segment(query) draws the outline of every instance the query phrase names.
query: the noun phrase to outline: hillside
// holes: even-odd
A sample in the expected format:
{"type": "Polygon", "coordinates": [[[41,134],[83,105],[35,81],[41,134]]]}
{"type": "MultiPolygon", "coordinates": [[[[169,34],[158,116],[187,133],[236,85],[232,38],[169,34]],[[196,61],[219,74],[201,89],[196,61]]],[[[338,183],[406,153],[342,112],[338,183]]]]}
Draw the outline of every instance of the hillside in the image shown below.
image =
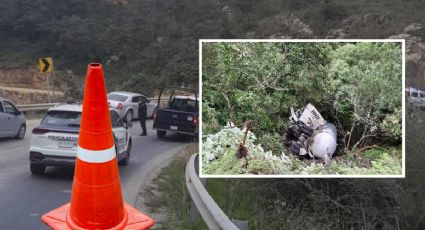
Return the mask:
{"type": "MultiPolygon", "coordinates": [[[[315,1],[309,0],[284,2],[276,0],[257,1],[203,0],[196,1],[192,0],[166,1],[140,0],[115,1],[97,0],[93,1],[73,0],[62,2],[47,0],[5,0],[0,7],[0,69],[23,68],[33,68],[38,57],[53,56],[57,71],[72,71],[79,86],[88,62],[97,61],[104,63],[109,90],[124,89],[142,92],[150,96],[157,86],[167,84],[191,86],[197,85],[198,55],[198,39],[205,38],[377,38],[387,38],[393,35],[401,35],[410,24],[422,22],[425,3],[419,0],[400,1],[396,0],[386,1],[382,0],[353,2],[349,1],[315,1]]],[[[424,69],[422,56],[415,58],[409,69],[408,84],[425,86],[422,77],[424,69]],[[411,80],[420,76],[422,80],[411,80]]],[[[423,45],[424,28],[414,30],[413,39],[414,47],[423,45]]],[[[421,55],[417,49],[412,49],[416,56],[421,55]]],[[[75,95],[79,94],[76,88],[75,95]]]]}

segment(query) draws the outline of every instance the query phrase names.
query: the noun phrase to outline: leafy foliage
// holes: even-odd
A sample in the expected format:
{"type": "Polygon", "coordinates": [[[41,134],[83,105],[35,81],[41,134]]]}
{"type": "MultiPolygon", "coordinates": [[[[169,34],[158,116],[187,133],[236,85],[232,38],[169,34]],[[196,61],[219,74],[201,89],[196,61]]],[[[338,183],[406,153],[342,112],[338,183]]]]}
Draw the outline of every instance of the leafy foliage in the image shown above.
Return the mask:
{"type": "MultiPolygon", "coordinates": [[[[258,125],[254,128],[260,137],[267,133],[274,135],[278,133],[282,135],[288,118],[290,107],[298,108],[308,103],[312,103],[318,107],[324,117],[338,126],[340,134],[344,136],[348,150],[359,148],[379,139],[390,138],[396,146],[401,140],[401,63],[401,46],[397,43],[205,43],[203,49],[203,93],[204,109],[209,114],[202,119],[207,127],[214,122],[224,126],[229,119],[238,125],[247,120],[255,120],[258,125]]],[[[212,130],[202,130],[207,133],[212,130]]]]}
{"type": "MultiPolygon", "coordinates": [[[[324,67],[329,61],[326,53],[329,48],[326,44],[307,43],[303,44],[280,43],[276,44],[266,43],[217,43],[211,44],[207,43],[203,50],[203,58],[204,62],[203,69],[203,101],[207,103],[218,112],[216,119],[223,125],[231,118],[235,124],[241,124],[245,119],[256,120],[259,129],[266,131],[280,131],[284,129],[287,118],[286,114],[290,106],[297,106],[301,100],[303,104],[308,101],[317,102],[323,100],[321,92],[325,82],[321,79],[326,75],[324,67]],[[234,118],[231,117],[232,109],[234,113],[234,118]],[[297,98],[296,95],[303,95],[297,98]]],[[[208,119],[203,121],[209,123],[208,119]]]]}
{"type": "Polygon", "coordinates": [[[398,126],[393,124],[401,124],[401,101],[402,83],[401,51],[399,44],[389,43],[360,43],[356,44],[347,44],[336,49],[332,54],[332,62],[330,63],[331,87],[331,92],[336,94],[333,102],[333,106],[339,115],[346,122],[342,124],[348,137],[347,146],[350,148],[357,147],[364,142],[366,137],[371,136],[385,135],[397,139],[401,140],[401,125],[398,126]],[[353,137],[355,131],[360,131],[361,133],[357,134],[357,138],[353,137]],[[388,123],[393,119],[392,126],[388,123]],[[352,128],[349,132],[349,124],[352,128]],[[385,125],[383,123],[386,116],[385,125]],[[381,125],[383,129],[378,129],[381,125]]]}
{"type": "Polygon", "coordinates": [[[283,151],[280,156],[273,155],[271,151],[266,151],[259,145],[254,144],[257,139],[253,133],[249,131],[246,146],[248,149],[248,157],[240,159],[236,157],[237,147],[240,142],[243,138],[244,133],[238,128],[224,128],[219,132],[207,137],[202,146],[202,169],[204,174],[217,175],[257,174],[262,175],[328,175],[401,175],[401,159],[398,154],[400,149],[370,150],[364,156],[372,155],[371,160],[366,159],[368,167],[365,167],[353,161],[348,159],[337,159],[327,166],[320,162],[306,162],[299,160],[295,157],[286,155],[283,151]]]}

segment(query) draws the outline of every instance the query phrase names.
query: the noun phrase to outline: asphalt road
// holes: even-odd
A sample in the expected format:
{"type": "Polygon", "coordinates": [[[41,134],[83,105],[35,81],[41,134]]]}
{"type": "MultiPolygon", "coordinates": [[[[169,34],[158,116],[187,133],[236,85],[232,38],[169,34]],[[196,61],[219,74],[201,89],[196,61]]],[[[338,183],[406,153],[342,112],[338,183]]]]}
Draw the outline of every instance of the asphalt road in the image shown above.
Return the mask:
{"type": "MultiPolygon", "coordinates": [[[[73,169],[48,167],[44,176],[35,176],[30,173],[29,168],[29,156],[28,151],[30,143],[31,131],[39,121],[27,121],[28,128],[26,136],[23,140],[6,139],[0,139],[0,229],[49,229],[41,222],[41,216],[47,212],[69,202],[72,188],[73,169]]],[[[152,130],[152,121],[147,121],[148,132],[148,136],[138,136],[141,131],[140,126],[137,121],[132,123],[135,125],[131,128],[131,132],[133,140],[130,163],[128,166],[119,166],[121,183],[124,198],[127,203],[133,205],[140,186],[141,176],[145,173],[147,168],[151,168],[160,162],[159,158],[171,157],[177,153],[190,141],[187,137],[180,135],[169,135],[164,139],[160,139],[156,137],[156,132],[152,130]]]]}

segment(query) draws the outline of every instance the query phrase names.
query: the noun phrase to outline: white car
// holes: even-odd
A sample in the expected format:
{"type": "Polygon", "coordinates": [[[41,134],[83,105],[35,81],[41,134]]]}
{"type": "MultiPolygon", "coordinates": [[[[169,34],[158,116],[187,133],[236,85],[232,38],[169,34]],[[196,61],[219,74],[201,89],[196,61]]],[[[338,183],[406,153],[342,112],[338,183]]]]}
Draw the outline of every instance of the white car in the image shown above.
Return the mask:
{"type": "Polygon", "coordinates": [[[0,137],[13,137],[17,139],[23,139],[25,135],[26,129],[26,121],[25,117],[22,112],[17,109],[13,103],[3,98],[0,98],[0,137]]]}
{"type": "MultiPolygon", "coordinates": [[[[63,104],[49,109],[38,126],[33,129],[32,133],[29,157],[30,161],[30,169],[32,174],[43,174],[47,166],[74,166],[75,164],[82,110],[82,104],[63,104]]],[[[128,165],[130,156],[132,141],[127,125],[131,126],[131,123],[125,123],[114,109],[110,108],[112,128],[117,156],[120,165],[128,165]]]]}
{"type": "Polygon", "coordinates": [[[112,92],[107,95],[109,105],[117,110],[121,118],[126,119],[126,121],[130,121],[138,118],[138,104],[140,99],[145,101],[147,108],[147,117],[152,117],[155,109],[157,107],[157,103],[151,101],[143,95],[141,94],[129,92],[121,91],[115,91],[117,92],[112,92]]]}

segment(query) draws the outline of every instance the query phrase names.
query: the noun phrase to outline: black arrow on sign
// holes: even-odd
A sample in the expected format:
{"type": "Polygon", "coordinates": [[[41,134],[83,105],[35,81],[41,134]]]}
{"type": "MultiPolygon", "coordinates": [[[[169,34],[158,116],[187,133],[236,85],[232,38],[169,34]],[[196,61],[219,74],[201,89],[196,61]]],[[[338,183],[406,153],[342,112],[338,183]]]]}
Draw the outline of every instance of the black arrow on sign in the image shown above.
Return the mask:
{"type": "Polygon", "coordinates": [[[44,63],[44,67],[42,71],[43,72],[47,72],[48,68],[49,70],[50,64],[45,58],[43,58],[40,60],[44,63]]]}

